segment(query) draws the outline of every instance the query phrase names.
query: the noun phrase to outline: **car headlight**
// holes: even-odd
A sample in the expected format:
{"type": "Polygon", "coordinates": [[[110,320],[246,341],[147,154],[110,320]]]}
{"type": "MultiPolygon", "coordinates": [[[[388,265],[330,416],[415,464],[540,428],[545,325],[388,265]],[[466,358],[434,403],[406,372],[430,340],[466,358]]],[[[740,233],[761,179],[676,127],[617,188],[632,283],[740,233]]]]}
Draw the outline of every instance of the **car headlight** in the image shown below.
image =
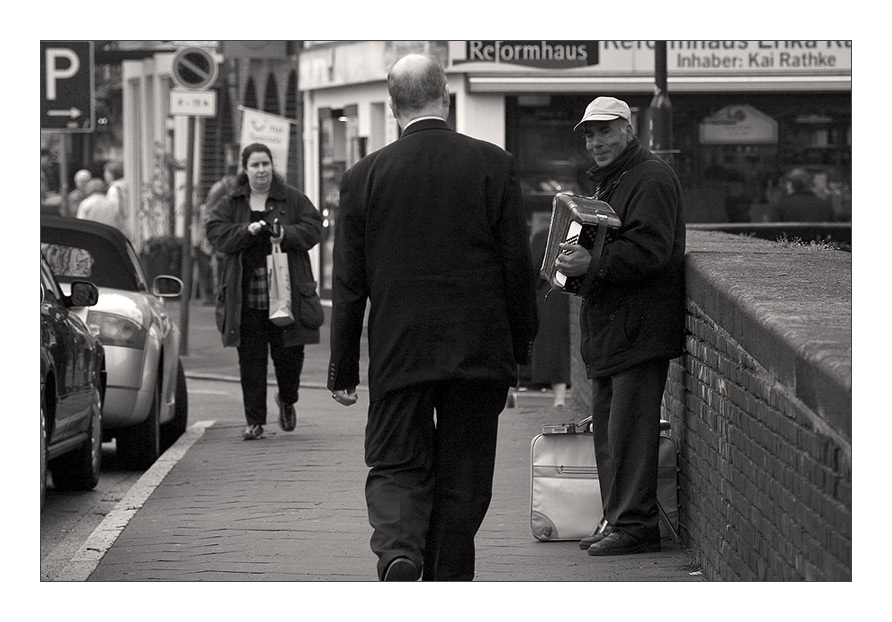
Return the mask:
{"type": "Polygon", "coordinates": [[[137,323],[127,318],[117,315],[102,312],[90,311],[87,317],[87,323],[91,331],[104,345],[125,347],[144,350],[146,341],[146,330],[137,323]]]}

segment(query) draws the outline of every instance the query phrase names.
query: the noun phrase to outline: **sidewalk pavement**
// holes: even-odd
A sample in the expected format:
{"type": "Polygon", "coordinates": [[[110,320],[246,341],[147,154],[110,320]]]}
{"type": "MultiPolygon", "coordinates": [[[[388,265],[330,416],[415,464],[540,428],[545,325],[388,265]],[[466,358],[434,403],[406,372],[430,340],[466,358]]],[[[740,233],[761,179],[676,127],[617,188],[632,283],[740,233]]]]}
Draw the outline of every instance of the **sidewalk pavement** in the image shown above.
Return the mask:
{"type": "MultiPolygon", "coordinates": [[[[366,473],[362,452],[366,411],[363,402],[347,409],[334,402],[325,387],[328,358],[327,321],[320,346],[307,346],[296,431],[281,433],[272,412],[264,439],[246,442],[240,438],[244,423],[229,413],[228,419],[205,428],[193,426],[156,463],[104,521],[56,580],[121,581],[375,581],[375,557],[369,547],[370,534],[363,489],[366,473]]],[[[702,581],[686,550],[665,539],[662,552],[606,558],[590,557],[573,542],[537,542],[531,534],[529,522],[530,442],[544,423],[564,422],[567,413],[550,411],[550,396],[526,391],[501,416],[493,498],[489,511],[477,537],[477,580],[493,582],[542,581],[702,581]]],[[[213,319],[213,308],[195,303],[190,306],[188,352],[182,359],[188,380],[238,381],[236,350],[222,347],[213,319]]],[[[179,325],[181,318],[177,303],[169,311],[179,325]]],[[[191,396],[190,405],[207,396],[191,396]]],[[[230,407],[240,413],[241,400],[230,407]]]]}

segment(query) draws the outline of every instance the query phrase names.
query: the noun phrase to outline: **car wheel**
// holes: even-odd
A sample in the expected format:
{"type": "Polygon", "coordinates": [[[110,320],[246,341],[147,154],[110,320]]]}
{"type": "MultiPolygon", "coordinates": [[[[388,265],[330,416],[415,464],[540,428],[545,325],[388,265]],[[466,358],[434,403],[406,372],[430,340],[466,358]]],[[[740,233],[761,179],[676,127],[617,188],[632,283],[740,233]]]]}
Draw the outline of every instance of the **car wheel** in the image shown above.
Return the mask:
{"type": "Polygon", "coordinates": [[[142,423],[120,431],[117,436],[116,451],[118,462],[123,468],[131,470],[144,470],[149,468],[161,454],[160,435],[161,380],[159,375],[154,391],[150,412],[142,423]]]}
{"type": "Polygon", "coordinates": [[[100,388],[96,387],[93,393],[90,425],[88,431],[88,439],[75,451],[55,459],[50,465],[54,486],[61,490],[90,490],[96,487],[99,481],[102,453],[102,400],[100,388]]]}
{"type": "Polygon", "coordinates": [[[45,398],[41,394],[40,415],[40,509],[43,509],[46,493],[47,468],[46,449],[46,419],[45,398]]]}
{"type": "Polygon", "coordinates": [[[172,420],[162,426],[162,449],[165,450],[174,444],[179,437],[186,431],[188,420],[188,396],[185,373],[181,362],[178,362],[177,378],[176,382],[174,412],[174,416],[172,420]]]}

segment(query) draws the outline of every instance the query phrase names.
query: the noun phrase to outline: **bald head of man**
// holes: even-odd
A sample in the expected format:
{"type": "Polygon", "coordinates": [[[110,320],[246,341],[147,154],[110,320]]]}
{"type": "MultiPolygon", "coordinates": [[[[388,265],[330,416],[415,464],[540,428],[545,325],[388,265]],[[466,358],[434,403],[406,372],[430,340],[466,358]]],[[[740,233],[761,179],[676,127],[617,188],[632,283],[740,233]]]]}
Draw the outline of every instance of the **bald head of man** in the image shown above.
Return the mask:
{"type": "Polygon", "coordinates": [[[434,57],[423,54],[410,54],[399,59],[391,68],[387,76],[388,91],[390,96],[389,103],[394,116],[403,128],[411,120],[424,116],[436,116],[444,119],[448,116],[449,104],[449,94],[445,71],[434,57]]]}

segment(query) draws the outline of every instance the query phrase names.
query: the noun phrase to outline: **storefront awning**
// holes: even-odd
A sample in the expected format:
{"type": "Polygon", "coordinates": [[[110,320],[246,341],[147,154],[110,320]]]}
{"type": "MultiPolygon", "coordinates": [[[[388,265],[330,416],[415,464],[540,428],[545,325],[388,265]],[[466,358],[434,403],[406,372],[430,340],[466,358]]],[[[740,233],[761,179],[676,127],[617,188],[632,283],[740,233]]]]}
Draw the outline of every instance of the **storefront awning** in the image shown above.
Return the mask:
{"type": "MultiPolygon", "coordinates": [[[[608,91],[629,93],[640,92],[653,92],[654,78],[649,76],[516,75],[503,75],[468,75],[469,91],[479,93],[554,93],[608,91]]],[[[668,76],[668,89],[670,93],[693,92],[792,92],[851,91],[851,75],[775,76],[743,75],[737,76],[668,76]]]]}

